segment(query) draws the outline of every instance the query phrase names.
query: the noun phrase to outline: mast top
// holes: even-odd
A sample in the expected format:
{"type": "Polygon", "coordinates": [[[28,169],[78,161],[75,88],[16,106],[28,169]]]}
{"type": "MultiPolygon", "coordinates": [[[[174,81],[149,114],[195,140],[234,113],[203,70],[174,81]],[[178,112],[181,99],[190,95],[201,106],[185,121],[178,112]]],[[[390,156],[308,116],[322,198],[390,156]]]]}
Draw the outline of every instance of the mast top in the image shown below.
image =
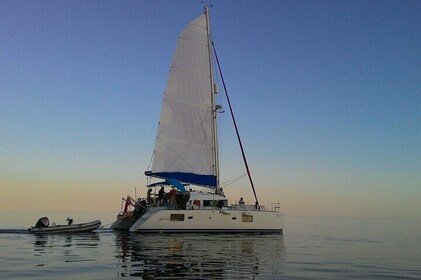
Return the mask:
{"type": "Polygon", "coordinates": [[[213,5],[207,3],[207,1],[201,1],[201,2],[203,5],[205,9],[211,7],[213,7],[213,5]]]}

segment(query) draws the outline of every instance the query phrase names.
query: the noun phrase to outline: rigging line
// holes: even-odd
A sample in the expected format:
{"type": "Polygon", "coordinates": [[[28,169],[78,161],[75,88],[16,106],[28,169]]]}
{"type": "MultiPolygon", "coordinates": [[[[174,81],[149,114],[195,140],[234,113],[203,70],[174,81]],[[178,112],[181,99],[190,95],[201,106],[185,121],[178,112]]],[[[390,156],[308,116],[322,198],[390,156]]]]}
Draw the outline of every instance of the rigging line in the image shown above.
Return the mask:
{"type": "Polygon", "coordinates": [[[153,160],[156,148],[156,141],[154,144],[153,152],[152,152],[148,166],[146,170],[150,170],[151,164],[152,164],[152,160],[153,160]]]}
{"type": "Polygon", "coordinates": [[[214,51],[215,57],[218,67],[225,93],[233,122],[240,147],[243,159],[249,179],[254,195],[256,202],[257,205],[259,205],[257,196],[254,185],[249,168],[245,154],[241,139],[239,133],[238,129],[234,115],[229,97],[224,79],[219,61],[215,47],[213,41],[211,42],[214,51]]]}
{"type": "Polygon", "coordinates": [[[247,176],[247,173],[246,173],[242,175],[241,175],[226,182],[222,183],[221,182],[221,186],[225,186],[224,187],[228,185],[230,185],[240,180],[246,176],[247,176]]]}
{"type": "MultiPolygon", "coordinates": [[[[224,139],[224,132],[225,120],[224,115],[226,114],[219,114],[219,124],[218,128],[219,130],[218,135],[218,139],[219,143],[223,143],[224,139]]],[[[225,155],[224,154],[224,147],[223,145],[219,145],[219,156],[221,160],[225,155]]]]}

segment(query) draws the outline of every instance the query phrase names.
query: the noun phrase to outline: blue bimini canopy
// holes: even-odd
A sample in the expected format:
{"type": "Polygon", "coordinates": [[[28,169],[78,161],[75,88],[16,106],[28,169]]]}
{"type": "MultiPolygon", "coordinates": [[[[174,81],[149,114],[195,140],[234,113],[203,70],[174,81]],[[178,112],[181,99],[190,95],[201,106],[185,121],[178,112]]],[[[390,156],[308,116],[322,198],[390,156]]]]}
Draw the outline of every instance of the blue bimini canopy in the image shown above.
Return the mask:
{"type": "Polygon", "coordinates": [[[192,173],[174,172],[156,172],[146,171],[144,175],[149,176],[161,178],[168,180],[169,179],[178,181],[181,185],[181,182],[198,185],[205,186],[211,188],[215,188],[216,186],[216,176],[212,175],[201,175],[192,173]]]}
{"type": "Polygon", "coordinates": [[[161,182],[154,183],[146,186],[148,187],[165,186],[173,186],[179,190],[180,191],[185,192],[186,190],[185,185],[183,184],[179,181],[175,179],[166,179],[165,181],[161,182]]]}
{"type": "Polygon", "coordinates": [[[184,185],[179,181],[176,179],[166,179],[165,182],[177,188],[178,190],[183,192],[187,190],[186,189],[184,185]]]}

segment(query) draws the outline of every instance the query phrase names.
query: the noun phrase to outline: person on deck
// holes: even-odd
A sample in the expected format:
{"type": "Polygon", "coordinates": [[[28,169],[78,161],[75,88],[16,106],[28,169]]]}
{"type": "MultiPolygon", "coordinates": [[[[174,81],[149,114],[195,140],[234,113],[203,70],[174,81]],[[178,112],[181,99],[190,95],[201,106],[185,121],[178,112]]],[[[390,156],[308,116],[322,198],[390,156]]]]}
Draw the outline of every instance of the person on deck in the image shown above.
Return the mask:
{"type": "Polygon", "coordinates": [[[153,206],[152,190],[153,189],[149,189],[147,193],[147,202],[149,206],[153,206]]]}
{"type": "Polygon", "coordinates": [[[245,204],[244,199],[243,201],[243,197],[241,197],[238,203],[238,204],[243,205],[245,204]]]}
{"type": "Polygon", "coordinates": [[[193,205],[193,209],[200,209],[200,200],[194,200],[193,203],[194,207],[193,205]]]}
{"type": "Polygon", "coordinates": [[[159,206],[162,206],[167,204],[165,200],[165,194],[164,187],[161,187],[161,188],[158,193],[158,200],[159,206]]]}
{"type": "Polygon", "coordinates": [[[173,186],[170,192],[170,209],[176,210],[175,209],[177,208],[176,201],[176,191],[174,187],[173,186]]]}
{"type": "Polygon", "coordinates": [[[259,210],[260,208],[257,200],[255,203],[255,206],[254,206],[256,210],[259,210]]]}

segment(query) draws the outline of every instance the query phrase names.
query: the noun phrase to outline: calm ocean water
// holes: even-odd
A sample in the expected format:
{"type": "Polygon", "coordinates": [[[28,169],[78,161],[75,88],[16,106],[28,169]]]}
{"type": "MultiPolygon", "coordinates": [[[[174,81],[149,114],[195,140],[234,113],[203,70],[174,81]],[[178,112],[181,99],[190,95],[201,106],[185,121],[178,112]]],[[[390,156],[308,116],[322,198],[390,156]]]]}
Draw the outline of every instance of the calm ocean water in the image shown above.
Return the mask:
{"type": "Polygon", "coordinates": [[[38,218],[45,215],[58,224],[64,224],[67,216],[73,217],[76,222],[84,222],[100,218],[104,224],[111,223],[116,215],[109,213],[54,213],[0,212],[0,279],[211,279],[394,279],[421,279],[421,220],[390,220],[286,217],[284,235],[218,234],[171,234],[145,235],[116,232],[106,229],[101,229],[93,233],[77,234],[37,235],[25,233],[22,229],[34,224],[38,218]]]}

